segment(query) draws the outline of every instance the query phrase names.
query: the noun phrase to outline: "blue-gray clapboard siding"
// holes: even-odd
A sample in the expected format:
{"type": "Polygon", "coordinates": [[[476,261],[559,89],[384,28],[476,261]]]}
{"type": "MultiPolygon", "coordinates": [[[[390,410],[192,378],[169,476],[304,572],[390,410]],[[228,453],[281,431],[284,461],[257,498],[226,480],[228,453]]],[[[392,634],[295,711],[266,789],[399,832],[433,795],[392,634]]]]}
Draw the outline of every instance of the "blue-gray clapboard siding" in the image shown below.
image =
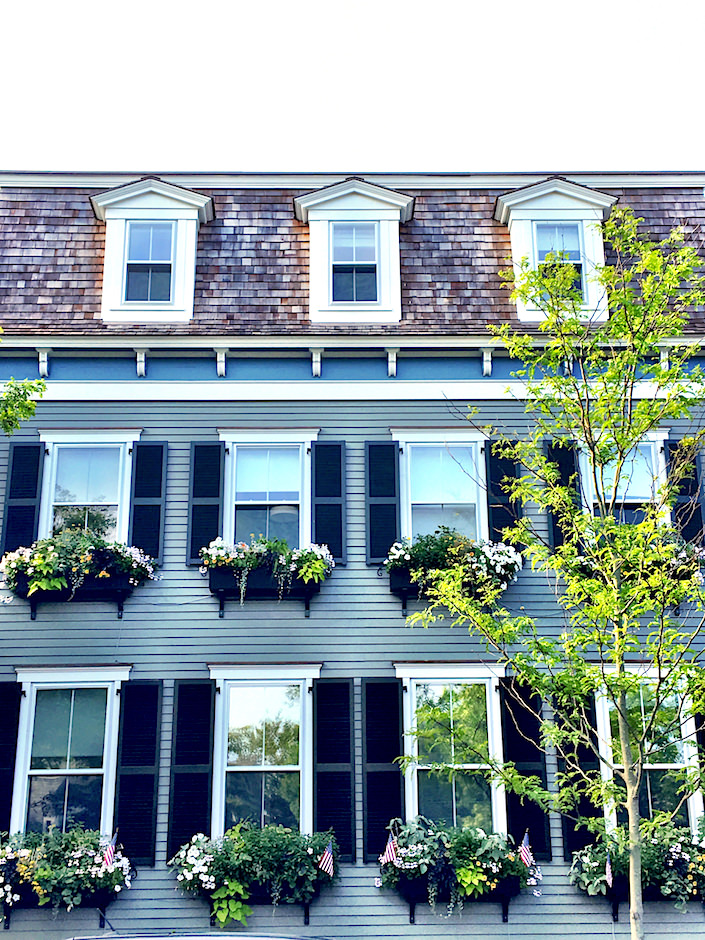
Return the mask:
{"type": "MultiPolygon", "coordinates": [[[[267,663],[291,660],[323,662],[323,676],[354,676],[357,854],[362,857],[361,677],[392,676],[394,661],[470,661],[484,658],[483,649],[462,630],[443,623],[428,630],[406,627],[397,598],[388,593],[388,579],[365,565],[364,491],[364,441],[388,439],[389,426],[461,428],[466,403],[416,402],[272,404],[268,403],[96,403],[86,400],[65,405],[41,402],[34,420],[14,440],[32,440],[32,428],[143,427],[142,440],[169,441],[163,579],[138,588],[126,602],[123,621],[116,620],[114,605],[45,605],[31,623],[27,603],[16,599],[0,606],[0,678],[14,678],[14,666],[133,663],[132,678],[165,678],[155,869],[142,869],[133,888],[108,909],[108,918],[116,930],[150,930],[161,936],[175,930],[209,932],[207,905],[180,896],[165,865],[174,679],[208,677],[207,662],[267,663]],[[228,604],[224,620],[218,619],[218,605],[197,569],[185,567],[190,441],[216,439],[217,427],[281,428],[298,426],[321,427],[320,440],[346,440],[348,565],[338,568],[312,603],[309,621],[297,602],[228,604]]],[[[544,866],[543,897],[524,896],[511,903],[509,924],[501,924],[498,905],[468,905],[463,915],[441,920],[420,907],[413,927],[408,924],[408,910],[394,894],[374,889],[376,865],[345,865],[341,882],[312,906],[310,926],[304,927],[299,908],[255,909],[248,930],[308,937],[429,937],[456,936],[562,938],[573,936],[628,937],[628,912],[623,906],[621,923],[613,926],[607,902],[583,897],[568,885],[562,861],[544,866]]],[[[14,912],[9,938],[55,940],[98,932],[95,912],[79,910],[52,920],[50,912],[14,912]]],[[[565,623],[541,577],[524,571],[506,594],[506,602],[539,615],[545,630],[559,631],[565,623]]],[[[678,931],[689,937],[705,936],[705,918],[698,907],[681,916],[666,904],[647,906],[649,937],[660,940],[678,931]]],[[[509,400],[480,404],[474,424],[492,424],[519,436],[527,424],[520,405],[509,400]]],[[[7,442],[0,442],[0,506],[7,475],[7,442]]],[[[562,858],[560,820],[551,820],[554,859],[562,858]]]]}

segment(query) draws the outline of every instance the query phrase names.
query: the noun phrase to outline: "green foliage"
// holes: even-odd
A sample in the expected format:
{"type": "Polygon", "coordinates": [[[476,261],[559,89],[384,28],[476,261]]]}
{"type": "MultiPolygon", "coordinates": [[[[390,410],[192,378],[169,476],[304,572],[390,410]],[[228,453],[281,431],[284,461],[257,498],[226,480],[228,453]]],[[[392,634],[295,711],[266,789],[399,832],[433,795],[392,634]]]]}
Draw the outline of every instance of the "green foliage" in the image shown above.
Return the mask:
{"type": "Polygon", "coordinates": [[[76,826],[64,833],[55,828],[45,833],[15,834],[0,841],[0,900],[10,907],[21,904],[27,896],[35,896],[40,906],[51,904],[55,910],[63,908],[69,911],[89,900],[97,891],[115,893],[131,886],[132,872],[131,863],[117,846],[113,864],[106,865],[103,857],[105,849],[99,832],[76,826]]]}
{"type": "Polygon", "coordinates": [[[26,380],[18,381],[11,377],[5,384],[3,393],[0,397],[0,427],[7,437],[20,427],[21,423],[33,417],[36,409],[36,403],[35,398],[41,397],[47,387],[43,380],[26,380]]]}
{"type": "Polygon", "coordinates": [[[40,590],[47,591],[70,587],[72,596],[88,575],[108,580],[116,574],[128,574],[130,583],[135,586],[148,579],[156,579],[156,561],[139,549],[116,542],[109,542],[92,532],[74,528],[63,530],[54,536],[36,541],[29,547],[22,547],[13,552],[6,553],[0,561],[0,569],[4,574],[6,586],[12,591],[17,591],[19,577],[25,575],[29,585],[28,594],[31,595],[40,590]]]}
{"type": "Polygon", "coordinates": [[[275,906],[281,903],[309,903],[322,887],[337,878],[338,847],[332,831],[308,836],[282,826],[266,826],[259,829],[241,821],[221,838],[213,840],[200,833],[178,851],[168,864],[177,871],[177,880],[182,890],[211,898],[214,913],[220,926],[226,926],[232,919],[244,924],[251,911],[246,902],[257,888],[265,891],[275,906]],[[333,843],[334,873],[332,878],[318,867],[329,841],[333,843]]]}

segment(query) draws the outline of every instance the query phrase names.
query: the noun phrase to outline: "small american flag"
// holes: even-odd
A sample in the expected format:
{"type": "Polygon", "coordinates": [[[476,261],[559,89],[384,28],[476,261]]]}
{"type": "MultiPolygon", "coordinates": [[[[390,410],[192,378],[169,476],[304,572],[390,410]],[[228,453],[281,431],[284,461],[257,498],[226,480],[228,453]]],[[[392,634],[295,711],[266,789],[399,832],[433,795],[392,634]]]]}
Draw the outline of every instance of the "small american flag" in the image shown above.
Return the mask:
{"type": "Polygon", "coordinates": [[[536,863],[530,846],[528,829],[527,828],[519,848],[518,853],[521,860],[528,868],[536,863]]]}
{"type": "Polygon", "coordinates": [[[397,856],[397,842],[390,832],[385,850],[379,857],[379,861],[381,865],[393,862],[397,856]]]}
{"type": "Polygon", "coordinates": [[[104,864],[108,867],[113,864],[115,857],[117,834],[117,830],[112,838],[112,839],[105,849],[103,857],[104,864]]]}
{"type": "Polygon", "coordinates": [[[611,888],[613,885],[613,875],[610,856],[609,851],[607,851],[605,871],[605,876],[607,884],[611,888]]]}
{"type": "Polygon", "coordinates": [[[318,868],[327,873],[331,877],[333,877],[334,871],[334,862],[332,840],[330,840],[319,861],[318,868]]]}

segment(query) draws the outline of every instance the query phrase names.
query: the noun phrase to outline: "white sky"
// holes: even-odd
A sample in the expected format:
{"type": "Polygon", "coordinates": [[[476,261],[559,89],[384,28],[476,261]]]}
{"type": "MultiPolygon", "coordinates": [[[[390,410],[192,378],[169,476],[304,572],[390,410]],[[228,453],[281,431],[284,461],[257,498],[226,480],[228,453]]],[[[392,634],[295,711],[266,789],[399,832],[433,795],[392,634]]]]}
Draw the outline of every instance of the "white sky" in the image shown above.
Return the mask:
{"type": "Polygon", "coordinates": [[[705,48],[705,3],[701,0],[582,0],[404,0],[327,0],[166,3],[153,0],[69,0],[65,2],[6,0],[0,24],[1,52],[0,170],[259,171],[395,172],[464,171],[705,170],[702,66],[705,48]]]}

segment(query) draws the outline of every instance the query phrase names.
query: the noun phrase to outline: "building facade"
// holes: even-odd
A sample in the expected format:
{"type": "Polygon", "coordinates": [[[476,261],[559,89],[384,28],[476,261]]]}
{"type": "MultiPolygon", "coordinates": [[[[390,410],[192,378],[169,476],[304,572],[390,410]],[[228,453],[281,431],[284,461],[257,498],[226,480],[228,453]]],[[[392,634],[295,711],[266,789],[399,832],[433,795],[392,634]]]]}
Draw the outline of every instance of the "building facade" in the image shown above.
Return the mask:
{"type": "MultiPolygon", "coordinates": [[[[606,317],[588,270],[606,261],[598,224],[615,203],[630,205],[656,236],[680,224],[693,234],[705,223],[704,174],[434,175],[250,175],[7,174],[0,176],[0,380],[44,377],[48,386],[34,417],[0,445],[0,498],[4,493],[3,552],[48,536],[77,515],[160,559],[160,580],[88,601],[46,603],[10,596],[0,608],[0,829],[46,828],[77,812],[108,836],[116,830],[139,871],[133,887],[107,909],[115,931],[218,933],[205,903],[180,894],[166,860],[197,831],[220,835],[239,815],[279,821],[306,831],[335,829],[342,855],[341,880],[312,904],[307,925],[299,907],[257,908],[242,932],[325,937],[453,935],[555,937],[629,935],[626,907],[616,924],[606,901],[582,896],[567,881],[572,834],[561,823],[489,786],[468,794],[431,782],[420,766],[403,773],[395,759],[409,749],[415,702],[437,690],[471,690],[483,715],[490,751],[549,779],[557,767],[515,736],[505,714],[502,673],[473,638],[443,622],[426,630],[407,627],[404,608],[418,610],[418,601],[393,595],[383,561],[394,540],[450,523],[479,538],[497,537],[508,517],[499,482],[507,469],[491,455],[489,427],[520,436],[528,425],[514,368],[487,326],[508,321],[537,332],[538,312],[513,304],[498,275],[511,259],[539,264],[546,251],[564,249],[580,271],[586,304],[606,317]],[[505,924],[497,904],[475,904],[444,920],[420,905],[413,926],[405,902],[373,885],[390,818],[436,811],[460,821],[471,817],[519,839],[528,825],[544,873],[543,894],[514,899],[505,924]],[[220,595],[200,569],[199,550],[219,535],[228,543],[261,534],[329,545],[337,566],[318,591],[303,599],[220,595]],[[271,726],[283,716],[297,731],[297,748],[262,760],[232,759],[234,728],[271,726]]],[[[9,928],[19,939],[97,934],[96,911],[80,909],[54,918],[46,909],[13,911],[9,928]]],[[[509,606],[529,608],[551,633],[562,630],[564,618],[544,580],[524,570],[504,596],[509,606]]],[[[705,935],[703,912],[656,906],[650,936],[705,935]]],[[[548,532],[549,520],[536,514],[535,526],[548,532]]]]}

